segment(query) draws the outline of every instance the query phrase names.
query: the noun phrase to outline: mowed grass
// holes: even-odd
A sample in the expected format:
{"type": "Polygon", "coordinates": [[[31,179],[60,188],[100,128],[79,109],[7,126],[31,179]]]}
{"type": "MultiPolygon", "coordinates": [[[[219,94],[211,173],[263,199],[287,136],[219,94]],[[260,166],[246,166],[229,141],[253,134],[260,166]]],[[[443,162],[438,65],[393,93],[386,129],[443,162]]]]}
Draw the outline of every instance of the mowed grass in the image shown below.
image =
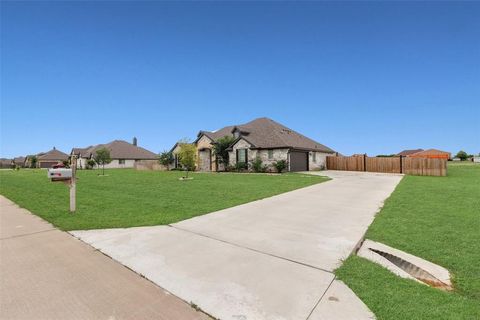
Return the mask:
{"type": "Polygon", "coordinates": [[[106,170],[106,176],[98,176],[99,171],[78,170],[77,195],[77,213],[69,214],[69,188],[62,183],[53,183],[48,180],[46,170],[20,170],[20,171],[0,170],[0,193],[28,210],[50,222],[61,229],[70,230],[126,227],[169,224],[200,215],[282,193],[326,181],[325,177],[296,174],[269,175],[265,174],[205,173],[192,173],[193,180],[179,181],[184,172],[137,171],[132,169],[120,169],[106,170]]]}
{"type": "Polygon", "coordinates": [[[408,280],[397,277],[382,267],[357,256],[352,256],[335,272],[371,309],[379,319],[480,319],[480,165],[468,164],[453,164],[448,167],[448,177],[430,177],[406,176],[385,204],[366,234],[366,238],[378,241],[413,254],[438,264],[448,269],[453,277],[455,291],[451,293],[445,292],[408,280]]]}

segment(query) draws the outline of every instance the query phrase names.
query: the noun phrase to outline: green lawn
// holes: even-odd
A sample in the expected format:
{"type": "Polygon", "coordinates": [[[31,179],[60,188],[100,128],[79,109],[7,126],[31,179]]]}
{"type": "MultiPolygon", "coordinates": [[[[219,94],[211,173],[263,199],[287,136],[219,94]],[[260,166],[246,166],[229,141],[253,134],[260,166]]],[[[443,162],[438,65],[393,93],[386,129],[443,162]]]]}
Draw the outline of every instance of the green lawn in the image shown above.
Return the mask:
{"type": "Polygon", "coordinates": [[[451,293],[440,291],[415,282],[397,277],[385,269],[358,256],[351,256],[335,273],[369,306],[379,319],[480,319],[480,165],[468,164],[451,164],[448,168],[448,177],[432,177],[406,176],[398,186],[368,230],[366,238],[378,241],[421,257],[447,268],[453,276],[455,291],[451,293]]]}
{"type": "Polygon", "coordinates": [[[27,170],[0,170],[0,193],[18,204],[52,223],[63,230],[68,230],[125,227],[169,224],[196,216],[271,196],[326,181],[324,177],[295,174],[284,174],[280,175],[223,173],[219,174],[192,173],[193,180],[185,181],[178,180],[183,174],[182,172],[138,171],[131,169],[120,169],[106,170],[107,176],[97,176],[98,172],[89,170],[78,171],[77,194],[77,213],[69,214],[69,191],[67,186],[62,183],[53,183],[48,180],[46,170],[27,170]]]}

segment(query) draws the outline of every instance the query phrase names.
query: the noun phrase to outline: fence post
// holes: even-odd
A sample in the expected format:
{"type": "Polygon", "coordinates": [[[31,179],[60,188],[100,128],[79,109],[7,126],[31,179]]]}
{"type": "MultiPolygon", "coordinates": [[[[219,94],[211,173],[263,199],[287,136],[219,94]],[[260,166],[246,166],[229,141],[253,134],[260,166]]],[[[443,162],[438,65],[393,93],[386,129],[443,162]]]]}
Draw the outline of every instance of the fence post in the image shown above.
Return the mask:
{"type": "Polygon", "coordinates": [[[367,170],[366,165],[366,152],[363,156],[364,162],[363,160],[364,168],[364,172],[368,171],[367,170]]]}
{"type": "Polygon", "coordinates": [[[403,163],[402,159],[402,155],[399,156],[400,162],[400,172],[402,175],[403,171],[403,165],[402,161],[403,163]]]}

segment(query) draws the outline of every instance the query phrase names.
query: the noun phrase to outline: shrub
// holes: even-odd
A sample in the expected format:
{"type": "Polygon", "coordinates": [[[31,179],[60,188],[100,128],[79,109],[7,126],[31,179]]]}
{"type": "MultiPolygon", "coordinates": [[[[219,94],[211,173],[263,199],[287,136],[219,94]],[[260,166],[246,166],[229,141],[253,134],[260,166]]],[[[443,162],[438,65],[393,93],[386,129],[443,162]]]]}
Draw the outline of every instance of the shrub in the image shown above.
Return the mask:
{"type": "Polygon", "coordinates": [[[237,162],[235,166],[235,170],[238,172],[244,171],[244,170],[248,169],[248,167],[247,163],[243,162],[237,162]]]}
{"type": "Polygon", "coordinates": [[[276,169],[278,173],[283,173],[281,172],[287,168],[287,161],[285,160],[280,160],[278,161],[277,161],[273,164],[276,169]]]}
{"type": "Polygon", "coordinates": [[[225,167],[225,171],[230,172],[232,172],[236,170],[236,166],[229,164],[226,166],[225,167]]]}
{"type": "Polygon", "coordinates": [[[85,167],[88,171],[88,169],[93,169],[93,168],[95,165],[95,160],[91,159],[88,159],[86,164],[85,167]]]}
{"type": "Polygon", "coordinates": [[[258,173],[262,173],[267,172],[268,168],[268,165],[264,165],[262,160],[258,157],[253,161],[252,160],[251,166],[254,172],[258,173]]]}

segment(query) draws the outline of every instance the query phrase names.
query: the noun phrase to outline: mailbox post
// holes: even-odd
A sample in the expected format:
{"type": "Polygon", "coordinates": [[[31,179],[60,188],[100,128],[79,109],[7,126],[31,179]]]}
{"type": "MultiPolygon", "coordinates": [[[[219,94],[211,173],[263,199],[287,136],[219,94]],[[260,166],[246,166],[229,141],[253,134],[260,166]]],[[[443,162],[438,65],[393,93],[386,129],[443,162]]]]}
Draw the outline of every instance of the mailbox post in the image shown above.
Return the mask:
{"type": "Polygon", "coordinates": [[[70,186],[69,184],[70,190],[70,212],[73,213],[76,211],[76,174],[77,160],[75,155],[72,155],[71,159],[71,163],[70,165],[72,172],[72,176],[70,180],[70,186]]]}
{"type": "Polygon", "coordinates": [[[48,176],[52,182],[62,182],[68,185],[70,190],[70,212],[73,213],[76,211],[76,157],[74,154],[71,158],[71,168],[54,168],[48,170],[48,176]]]}

